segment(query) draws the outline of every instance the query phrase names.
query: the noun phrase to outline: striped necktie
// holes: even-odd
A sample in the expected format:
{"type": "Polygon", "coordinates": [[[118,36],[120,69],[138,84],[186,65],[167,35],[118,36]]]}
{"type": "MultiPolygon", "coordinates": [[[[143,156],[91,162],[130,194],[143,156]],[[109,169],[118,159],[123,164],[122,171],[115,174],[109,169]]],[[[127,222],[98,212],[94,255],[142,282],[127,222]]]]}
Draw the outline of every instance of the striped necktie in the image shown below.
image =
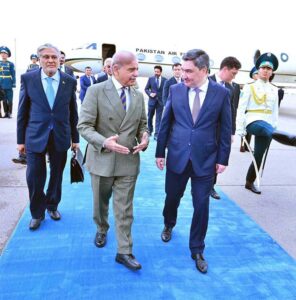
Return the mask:
{"type": "Polygon", "coordinates": [[[120,88],[122,89],[122,91],[120,97],[124,110],[126,111],[126,100],[125,87],[120,88]]]}

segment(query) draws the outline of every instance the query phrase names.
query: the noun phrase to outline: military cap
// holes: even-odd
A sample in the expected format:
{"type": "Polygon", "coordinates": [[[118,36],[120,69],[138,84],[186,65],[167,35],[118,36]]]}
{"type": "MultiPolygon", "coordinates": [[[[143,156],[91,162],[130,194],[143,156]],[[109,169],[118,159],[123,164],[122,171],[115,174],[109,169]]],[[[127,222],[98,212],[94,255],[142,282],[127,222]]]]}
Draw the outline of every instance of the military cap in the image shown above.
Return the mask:
{"type": "Polygon", "coordinates": [[[35,59],[39,59],[38,58],[37,54],[31,54],[30,58],[31,60],[35,58],[35,59]]]}
{"type": "Polygon", "coordinates": [[[258,71],[256,67],[254,66],[251,70],[249,74],[250,78],[253,79],[253,75],[256,74],[258,74],[258,71]]]}
{"type": "Polygon", "coordinates": [[[257,60],[255,65],[257,69],[261,68],[262,67],[268,67],[272,69],[274,71],[276,71],[278,67],[278,61],[277,57],[273,54],[269,52],[261,55],[257,60]]]}
{"type": "Polygon", "coordinates": [[[9,48],[5,46],[0,46],[0,53],[7,53],[8,55],[9,58],[11,56],[11,52],[9,48]]]}

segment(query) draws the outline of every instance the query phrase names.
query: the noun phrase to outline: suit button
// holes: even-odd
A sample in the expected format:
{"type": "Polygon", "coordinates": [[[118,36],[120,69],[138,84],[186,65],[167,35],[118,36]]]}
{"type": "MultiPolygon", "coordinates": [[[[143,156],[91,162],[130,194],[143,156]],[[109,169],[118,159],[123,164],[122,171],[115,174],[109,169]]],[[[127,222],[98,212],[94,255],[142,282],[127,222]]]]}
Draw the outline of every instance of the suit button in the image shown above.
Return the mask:
{"type": "Polygon", "coordinates": [[[188,143],[188,146],[191,146],[191,143],[188,143]]]}

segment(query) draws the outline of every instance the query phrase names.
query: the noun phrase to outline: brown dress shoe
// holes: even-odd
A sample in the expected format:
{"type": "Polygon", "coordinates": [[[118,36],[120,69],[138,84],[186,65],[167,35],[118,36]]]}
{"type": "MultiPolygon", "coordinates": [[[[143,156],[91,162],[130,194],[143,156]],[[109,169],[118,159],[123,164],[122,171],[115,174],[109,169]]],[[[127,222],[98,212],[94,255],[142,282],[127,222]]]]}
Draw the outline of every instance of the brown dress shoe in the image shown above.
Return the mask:
{"type": "Polygon", "coordinates": [[[141,264],[138,262],[133,254],[118,254],[118,252],[115,259],[118,263],[122,264],[128,268],[132,270],[138,270],[142,268],[141,264]]]}
{"type": "Polygon", "coordinates": [[[106,244],[107,239],[106,238],[106,234],[104,233],[97,232],[95,238],[94,242],[97,247],[101,248],[105,246],[106,244]]]}
{"type": "Polygon", "coordinates": [[[261,191],[258,189],[256,187],[253,182],[246,181],[245,188],[252,191],[252,192],[257,194],[261,194],[261,191]]]}
{"type": "Polygon", "coordinates": [[[61,215],[58,210],[47,210],[49,215],[50,215],[51,219],[55,220],[56,221],[60,220],[61,219],[61,215]]]}
{"type": "Polygon", "coordinates": [[[207,273],[208,268],[208,264],[206,260],[204,258],[202,254],[192,254],[191,256],[194,261],[195,259],[196,267],[201,273],[207,273]]]}
{"type": "Polygon", "coordinates": [[[165,226],[161,234],[161,237],[162,241],[167,242],[169,242],[171,240],[172,232],[172,228],[167,226],[165,226]]]}

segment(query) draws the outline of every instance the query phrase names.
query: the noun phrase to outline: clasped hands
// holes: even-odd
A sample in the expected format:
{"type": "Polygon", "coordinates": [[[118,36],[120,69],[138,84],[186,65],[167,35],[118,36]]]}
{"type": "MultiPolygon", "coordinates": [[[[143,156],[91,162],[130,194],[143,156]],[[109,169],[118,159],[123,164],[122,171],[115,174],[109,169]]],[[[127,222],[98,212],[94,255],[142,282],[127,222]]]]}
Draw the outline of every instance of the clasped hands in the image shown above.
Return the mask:
{"type": "MultiPolygon", "coordinates": [[[[104,148],[105,148],[113,152],[121,153],[126,155],[130,153],[131,151],[130,149],[117,143],[117,141],[119,137],[118,135],[115,135],[108,138],[104,141],[104,148]]],[[[134,147],[133,146],[132,153],[133,154],[135,154],[141,151],[146,148],[147,148],[149,141],[149,136],[147,132],[145,132],[142,137],[141,142],[141,143],[134,147]]]]}

